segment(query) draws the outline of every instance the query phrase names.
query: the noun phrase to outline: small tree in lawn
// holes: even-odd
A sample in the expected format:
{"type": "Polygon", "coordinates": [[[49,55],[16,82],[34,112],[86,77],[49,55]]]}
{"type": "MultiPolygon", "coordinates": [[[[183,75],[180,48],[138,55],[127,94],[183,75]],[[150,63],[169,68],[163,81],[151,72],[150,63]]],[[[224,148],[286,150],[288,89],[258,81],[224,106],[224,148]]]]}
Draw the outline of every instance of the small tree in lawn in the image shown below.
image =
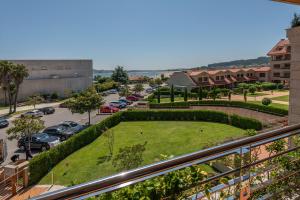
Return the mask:
{"type": "Polygon", "coordinates": [[[172,83],[170,94],[170,98],[171,102],[174,102],[174,87],[172,83]]]}
{"type": "Polygon", "coordinates": [[[228,95],[228,100],[231,101],[232,90],[229,90],[228,95]]]}
{"type": "Polygon", "coordinates": [[[160,103],[160,87],[158,87],[157,90],[157,103],[160,103]]]}
{"type": "Polygon", "coordinates": [[[188,99],[188,92],[186,87],[184,90],[184,101],[186,102],[188,99]]]}
{"type": "Polygon", "coordinates": [[[139,93],[143,91],[144,89],[143,85],[141,83],[137,83],[136,85],[135,83],[133,90],[135,93],[139,93]]]}
{"type": "Polygon", "coordinates": [[[35,110],[36,105],[41,103],[45,100],[44,99],[42,96],[38,95],[34,95],[30,97],[28,97],[28,101],[27,103],[28,105],[32,105],[34,108],[35,110]]]}
{"type": "Polygon", "coordinates": [[[108,129],[108,130],[104,132],[103,136],[106,138],[107,138],[107,142],[110,154],[110,159],[113,155],[114,141],[114,133],[112,129],[108,129]]]}
{"type": "Polygon", "coordinates": [[[116,155],[112,161],[112,165],[119,171],[125,171],[136,168],[143,162],[143,153],[146,149],[145,147],[147,143],[146,141],[144,144],[138,144],[131,146],[127,146],[119,149],[119,153],[116,155]]]}
{"type": "Polygon", "coordinates": [[[254,95],[256,91],[256,87],[253,85],[249,87],[249,92],[253,95],[254,95]]]}
{"type": "Polygon", "coordinates": [[[247,98],[248,90],[244,90],[243,94],[244,98],[244,101],[247,102],[247,98]]]}
{"type": "Polygon", "coordinates": [[[273,101],[269,98],[265,98],[262,100],[262,104],[266,106],[270,105],[272,102],[273,101]]]}
{"type": "Polygon", "coordinates": [[[209,92],[209,96],[215,101],[219,94],[219,90],[215,88],[214,88],[209,92]]]}
{"type": "Polygon", "coordinates": [[[203,98],[203,92],[202,87],[199,87],[198,90],[198,98],[200,102],[203,98]]]}
{"type": "MultiPolygon", "coordinates": [[[[22,137],[28,137],[30,141],[33,134],[40,132],[43,128],[44,130],[44,121],[43,121],[39,118],[38,118],[31,116],[25,116],[18,118],[13,121],[12,122],[13,126],[7,130],[7,134],[9,135],[8,139],[10,140],[15,139],[19,139],[22,137]]],[[[31,148],[29,141],[28,143],[28,147],[29,153],[31,148]]]]}
{"type": "Polygon", "coordinates": [[[88,113],[88,123],[90,126],[90,115],[92,111],[98,108],[99,108],[99,106],[103,104],[103,100],[101,96],[97,93],[94,87],[91,87],[81,93],[76,97],[72,98],[66,102],[67,107],[71,110],[72,113],[78,113],[82,114],[86,112],[88,113]]]}

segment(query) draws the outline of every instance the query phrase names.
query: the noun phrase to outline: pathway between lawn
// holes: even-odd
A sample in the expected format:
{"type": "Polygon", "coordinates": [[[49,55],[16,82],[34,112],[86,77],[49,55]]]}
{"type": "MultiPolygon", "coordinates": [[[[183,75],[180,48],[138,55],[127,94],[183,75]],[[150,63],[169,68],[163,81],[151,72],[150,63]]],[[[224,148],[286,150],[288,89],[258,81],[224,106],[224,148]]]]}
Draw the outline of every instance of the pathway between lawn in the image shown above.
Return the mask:
{"type": "Polygon", "coordinates": [[[242,116],[256,119],[267,125],[270,125],[278,127],[279,126],[283,125],[284,121],[285,123],[287,119],[287,117],[282,117],[265,113],[259,112],[252,110],[241,108],[230,107],[214,106],[192,106],[191,109],[200,110],[211,110],[224,112],[230,114],[236,114],[242,116]]]}

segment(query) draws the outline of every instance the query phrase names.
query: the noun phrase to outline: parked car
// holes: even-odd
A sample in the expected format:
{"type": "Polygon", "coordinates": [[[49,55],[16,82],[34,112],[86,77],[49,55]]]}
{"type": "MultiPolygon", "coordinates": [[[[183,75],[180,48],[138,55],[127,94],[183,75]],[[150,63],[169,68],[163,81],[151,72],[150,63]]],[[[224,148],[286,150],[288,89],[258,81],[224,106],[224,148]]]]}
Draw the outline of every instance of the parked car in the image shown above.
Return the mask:
{"type": "Polygon", "coordinates": [[[107,93],[112,94],[117,94],[119,92],[115,89],[111,89],[107,91],[109,92],[107,93]]]}
{"type": "Polygon", "coordinates": [[[109,104],[110,106],[115,107],[120,109],[128,107],[127,106],[127,104],[119,101],[111,101],[109,104]]]}
{"type": "Polygon", "coordinates": [[[104,106],[106,105],[100,107],[100,113],[114,113],[119,111],[119,108],[111,106],[107,105],[109,106],[104,106]]]}
{"type": "MultiPolygon", "coordinates": [[[[43,133],[40,133],[32,135],[30,144],[30,148],[33,149],[40,149],[41,151],[45,151],[59,144],[60,142],[58,137],[47,135],[49,134],[43,133]]],[[[25,146],[28,147],[29,145],[29,137],[22,137],[22,138],[18,140],[18,148],[19,148],[23,151],[25,150],[25,146]]]]}
{"type": "Polygon", "coordinates": [[[127,96],[126,99],[132,101],[138,101],[140,99],[138,97],[134,96],[127,96]]]}
{"type": "Polygon", "coordinates": [[[60,125],[55,125],[57,126],[53,126],[46,128],[43,132],[43,133],[47,133],[49,135],[59,137],[61,141],[67,140],[70,137],[75,134],[75,132],[69,129],[64,126],[60,125]]]}
{"type": "Polygon", "coordinates": [[[9,124],[8,120],[4,119],[5,118],[0,118],[0,128],[4,128],[8,126],[9,124]]]}
{"type": "Polygon", "coordinates": [[[53,114],[55,112],[55,108],[51,107],[46,107],[38,109],[40,111],[44,113],[45,114],[53,114]]]}
{"type": "Polygon", "coordinates": [[[154,89],[152,88],[148,88],[144,91],[146,91],[146,93],[150,93],[154,92],[154,89]]]}
{"type": "Polygon", "coordinates": [[[84,126],[76,122],[72,121],[65,121],[60,124],[58,125],[64,126],[69,129],[71,130],[75,133],[77,133],[84,129],[84,126]]]}
{"type": "Polygon", "coordinates": [[[140,94],[136,93],[132,95],[141,99],[142,98],[144,98],[144,96],[140,94]]]}
{"type": "Polygon", "coordinates": [[[38,117],[42,117],[43,116],[43,112],[42,112],[38,110],[31,110],[33,111],[29,111],[23,114],[21,114],[21,117],[27,116],[38,117]]]}
{"type": "Polygon", "coordinates": [[[123,98],[120,98],[119,101],[120,102],[126,103],[127,105],[131,105],[133,102],[123,98]]]}

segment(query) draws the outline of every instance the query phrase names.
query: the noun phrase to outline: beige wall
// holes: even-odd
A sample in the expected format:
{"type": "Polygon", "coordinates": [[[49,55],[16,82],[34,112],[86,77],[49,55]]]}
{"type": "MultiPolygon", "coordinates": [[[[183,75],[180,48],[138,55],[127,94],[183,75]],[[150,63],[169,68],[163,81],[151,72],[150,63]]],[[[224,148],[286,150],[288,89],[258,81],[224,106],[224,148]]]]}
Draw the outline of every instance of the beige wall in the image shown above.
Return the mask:
{"type": "Polygon", "coordinates": [[[291,124],[300,123],[300,27],[296,27],[287,30],[287,35],[291,45],[292,56],[291,63],[290,91],[289,110],[289,124],[291,124]]]}
{"type": "MultiPolygon", "coordinates": [[[[64,96],[72,91],[80,91],[85,89],[92,84],[93,74],[93,67],[92,60],[9,60],[12,62],[18,64],[24,64],[29,71],[29,75],[20,86],[19,96],[18,100],[24,100],[30,96],[36,94],[51,94],[55,92],[59,94],[59,96],[64,96]]],[[[0,101],[3,101],[3,92],[0,92],[0,101]]]]}

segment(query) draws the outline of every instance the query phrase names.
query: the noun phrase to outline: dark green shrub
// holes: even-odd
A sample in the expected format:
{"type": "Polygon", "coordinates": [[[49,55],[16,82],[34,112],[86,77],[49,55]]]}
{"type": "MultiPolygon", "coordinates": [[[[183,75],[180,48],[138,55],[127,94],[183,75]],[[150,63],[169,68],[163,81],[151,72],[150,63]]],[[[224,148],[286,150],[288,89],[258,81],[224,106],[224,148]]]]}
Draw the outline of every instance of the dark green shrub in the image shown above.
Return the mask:
{"type": "Polygon", "coordinates": [[[258,120],[245,117],[243,117],[236,115],[232,115],[231,118],[231,124],[234,126],[244,129],[250,129],[261,130],[262,128],[262,123],[259,121],[258,120]]]}
{"type": "Polygon", "coordinates": [[[272,100],[269,98],[263,98],[262,103],[264,106],[267,106],[272,103],[272,100]]]}
{"type": "Polygon", "coordinates": [[[276,115],[280,116],[284,116],[288,115],[288,110],[276,107],[260,105],[258,104],[251,103],[239,101],[221,101],[223,100],[215,101],[208,100],[204,101],[197,101],[181,102],[167,103],[155,104],[151,103],[149,108],[188,108],[191,106],[219,106],[232,107],[236,107],[248,109],[253,110],[260,112],[276,115]]]}
{"type": "Polygon", "coordinates": [[[54,99],[58,99],[59,95],[58,97],[58,94],[55,92],[51,94],[51,99],[56,100],[54,99]]]}

